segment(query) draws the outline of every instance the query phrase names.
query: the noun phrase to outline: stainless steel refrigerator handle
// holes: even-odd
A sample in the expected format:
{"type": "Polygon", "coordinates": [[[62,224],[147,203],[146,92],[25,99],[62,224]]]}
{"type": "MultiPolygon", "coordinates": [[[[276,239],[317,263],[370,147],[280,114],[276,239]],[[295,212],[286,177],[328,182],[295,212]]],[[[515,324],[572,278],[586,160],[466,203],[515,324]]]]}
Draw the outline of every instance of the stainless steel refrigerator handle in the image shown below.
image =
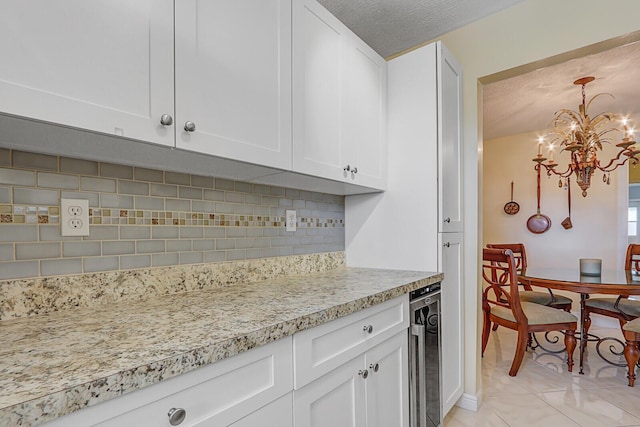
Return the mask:
{"type": "Polygon", "coordinates": [[[417,337],[418,347],[418,355],[417,370],[420,374],[418,380],[418,394],[420,401],[417,407],[421,409],[419,416],[419,425],[414,427],[427,427],[426,399],[427,393],[426,387],[425,362],[426,364],[425,352],[426,348],[425,337],[426,330],[425,329],[425,325],[415,324],[411,324],[411,334],[417,337]]]}

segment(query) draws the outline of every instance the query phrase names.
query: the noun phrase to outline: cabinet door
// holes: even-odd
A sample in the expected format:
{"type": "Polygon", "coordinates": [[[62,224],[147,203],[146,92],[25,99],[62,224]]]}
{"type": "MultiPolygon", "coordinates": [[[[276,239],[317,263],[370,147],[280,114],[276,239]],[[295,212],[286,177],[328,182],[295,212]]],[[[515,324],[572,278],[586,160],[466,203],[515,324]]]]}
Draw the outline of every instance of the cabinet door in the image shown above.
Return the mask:
{"type": "Polygon", "coordinates": [[[407,334],[406,330],[372,349],[366,353],[366,362],[370,377],[366,380],[367,410],[367,427],[405,427],[409,426],[408,389],[408,349],[407,334]]]}
{"type": "Polygon", "coordinates": [[[293,3],[293,91],[294,107],[293,130],[293,167],[294,171],[336,180],[344,180],[348,175],[343,169],[347,165],[342,163],[344,137],[343,133],[345,113],[342,109],[343,101],[343,77],[348,47],[347,28],[315,0],[298,0],[293,3]]]}
{"type": "Polygon", "coordinates": [[[293,413],[292,392],[239,420],[229,425],[228,427],[293,427],[293,413]]]}
{"type": "Polygon", "coordinates": [[[291,164],[291,0],[182,0],[175,3],[176,63],[176,147],[252,163],[288,169],[291,164]],[[187,122],[192,122],[196,127],[191,133],[184,129],[187,122]]]}
{"type": "Polygon", "coordinates": [[[409,325],[408,312],[408,295],[404,295],[352,314],[295,334],[294,339],[295,387],[298,388],[318,378],[398,333],[407,329],[409,325]]]}
{"type": "Polygon", "coordinates": [[[365,385],[366,379],[359,375],[360,371],[365,369],[364,355],[351,360],[343,365],[302,388],[294,391],[294,419],[296,427],[366,427],[365,402],[365,385]]]}
{"type": "Polygon", "coordinates": [[[3,2],[0,19],[0,53],[0,112],[99,132],[168,145],[174,145],[174,127],[159,124],[162,114],[173,115],[173,0],[100,0],[89,2],[81,0],[45,1],[8,0],[3,2]]]}
{"type": "Polygon", "coordinates": [[[462,187],[463,183],[462,172],[462,76],[461,67],[455,59],[441,42],[437,42],[438,91],[439,115],[438,133],[439,187],[439,232],[463,232],[462,211],[462,187]]]}
{"type": "Polygon", "coordinates": [[[464,333],[463,264],[463,233],[440,233],[439,238],[442,250],[438,269],[444,273],[444,279],[442,283],[441,299],[442,365],[442,390],[443,418],[462,395],[464,387],[464,333]]]}
{"type": "Polygon", "coordinates": [[[386,178],[386,62],[315,0],[303,0],[294,3],[293,89],[294,105],[294,122],[293,171],[361,185],[384,190],[386,178]]]}
{"type": "Polygon", "coordinates": [[[350,40],[347,61],[347,66],[344,77],[345,83],[344,109],[347,119],[344,123],[345,129],[344,163],[350,166],[351,171],[348,175],[348,180],[359,184],[382,189],[386,187],[386,119],[387,65],[385,60],[357,37],[353,36],[350,40]]]}

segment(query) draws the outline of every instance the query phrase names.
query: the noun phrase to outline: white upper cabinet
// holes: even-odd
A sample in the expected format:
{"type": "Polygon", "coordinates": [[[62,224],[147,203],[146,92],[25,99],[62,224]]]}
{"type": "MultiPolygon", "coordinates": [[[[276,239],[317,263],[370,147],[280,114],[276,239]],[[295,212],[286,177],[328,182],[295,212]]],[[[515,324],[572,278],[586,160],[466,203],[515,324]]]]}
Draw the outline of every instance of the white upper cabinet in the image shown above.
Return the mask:
{"type": "Polygon", "coordinates": [[[252,163],[287,169],[291,167],[291,0],[218,0],[214,1],[182,0],[176,3],[175,19],[176,49],[176,147],[252,163]],[[187,131],[188,123],[193,124],[194,131],[187,131]]]}
{"type": "Polygon", "coordinates": [[[463,232],[462,201],[462,133],[462,68],[443,44],[439,43],[440,51],[437,57],[438,77],[438,112],[438,123],[439,197],[439,232],[463,232]]]}
{"type": "Polygon", "coordinates": [[[293,95],[294,109],[293,132],[293,171],[381,189],[386,185],[386,170],[384,166],[386,159],[386,62],[366,45],[315,0],[294,1],[293,10],[293,95]]]}
{"type": "Polygon", "coordinates": [[[287,170],[291,168],[291,0],[224,0],[208,1],[182,0],[175,3],[171,0],[140,1],[106,0],[87,2],[74,0],[25,2],[12,0],[4,4],[0,21],[0,38],[12,41],[0,45],[2,58],[16,58],[0,64],[0,111],[7,113],[94,131],[178,147],[188,150],[287,170]],[[193,122],[193,131],[185,131],[186,122],[193,122]]]}
{"type": "Polygon", "coordinates": [[[23,1],[19,0],[3,1],[0,20],[0,58],[0,112],[166,145],[174,145],[174,131],[172,126],[164,127],[160,122],[162,114],[173,114],[174,103],[173,94],[173,0],[104,0],[88,2],[81,0],[50,1],[44,0],[23,1]]]}
{"type": "MultiPolygon", "coordinates": [[[[217,157],[212,163],[211,174],[221,170],[220,162],[239,161],[234,169],[262,166],[270,170],[251,174],[251,179],[265,178],[283,170],[297,180],[283,185],[299,188],[324,188],[313,184],[331,182],[337,192],[351,193],[353,188],[376,191],[386,187],[386,62],[315,0],[93,0],[32,1],[6,0],[0,18],[0,54],[0,113],[162,145],[217,157]]],[[[104,159],[117,161],[108,145],[88,136],[82,150],[72,150],[79,158],[95,158],[93,152],[102,150],[104,159]]],[[[62,141],[54,153],[67,154],[72,144],[62,141]]],[[[189,171],[190,164],[174,164],[170,166],[189,171]]],[[[139,165],[133,156],[122,160],[139,165]]],[[[239,171],[236,179],[246,178],[247,174],[239,171]]],[[[42,149],[53,153],[52,143],[42,149]]]]}
{"type": "Polygon", "coordinates": [[[293,84],[294,108],[294,132],[293,169],[298,171],[334,179],[341,179],[343,168],[341,162],[343,147],[343,124],[344,114],[342,110],[343,83],[342,72],[345,66],[347,47],[346,38],[347,28],[325,9],[314,0],[302,0],[294,3],[293,84]]]}
{"type": "Polygon", "coordinates": [[[346,115],[344,136],[346,140],[344,158],[343,162],[349,165],[353,174],[347,177],[357,183],[383,189],[386,187],[386,137],[387,75],[386,61],[357,37],[352,37],[349,44],[347,68],[344,78],[345,82],[344,111],[346,115]]]}

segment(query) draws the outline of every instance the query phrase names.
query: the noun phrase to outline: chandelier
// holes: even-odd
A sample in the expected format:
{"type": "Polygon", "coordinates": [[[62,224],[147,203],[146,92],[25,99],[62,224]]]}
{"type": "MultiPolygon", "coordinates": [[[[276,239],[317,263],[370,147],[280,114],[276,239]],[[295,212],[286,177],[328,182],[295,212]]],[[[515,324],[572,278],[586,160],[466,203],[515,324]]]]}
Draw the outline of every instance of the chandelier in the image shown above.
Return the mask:
{"type": "Polygon", "coordinates": [[[585,86],[596,78],[590,76],[577,79],[573,84],[582,86],[582,101],[578,111],[563,109],[556,111],[552,124],[549,161],[545,164],[546,159],[542,154],[542,146],[543,138],[539,139],[537,156],[532,160],[536,162],[535,169],[539,172],[542,166],[546,169],[548,177],[554,174],[559,176],[559,186],[563,187],[562,178],[568,180],[571,175],[575,174],[575,179],[582,191],[582,196],[586,197],[593,173],[599,170],[603,172],[603,180],[606,184],[610,184],[610,172],[629,161],[635,166],[639,160],[637,156],[640,150],[636,150],[632,129],[627,128],[627,119],[621,115],[607,112],[599,114],[592,118],[588,114],[587,110],[593,101],[598,97],[603,95],[614,96],[604,93],[596,94],[586,103],[585,86]],[[615,145],[620,149],[616,156],[603,166],[598,156],[598,151],[602,151],[604,143],[611,143],[612,133],[621,133],[621,141],[615,145]],[[553,152],[556,142],[561,150],[569,153],[569,165],[563,173],[556,170],[558,164],[553,161],[553,152]]]}

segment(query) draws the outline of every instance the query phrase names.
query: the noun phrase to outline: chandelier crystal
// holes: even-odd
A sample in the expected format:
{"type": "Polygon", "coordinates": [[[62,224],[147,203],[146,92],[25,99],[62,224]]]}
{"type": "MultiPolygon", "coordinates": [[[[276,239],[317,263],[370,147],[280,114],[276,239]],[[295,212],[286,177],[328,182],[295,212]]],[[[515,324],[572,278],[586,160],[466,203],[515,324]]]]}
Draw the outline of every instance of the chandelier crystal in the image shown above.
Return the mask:
{"type": "Polygon", "coordinates": [[[610,184],[610,172],[630,160],[633,165],[637,164],[639,160],[637,156],[640,152],[636,149],[633,137],[633,129],[628,128],[627,119],[621,115],[607,112],[601,113],[592,118],[588,114],[588,108],[595,99],[603,95],[614,96],[604,93],[596,94],[586,103],[585,86],[596,78],[590,76],[577,79],[573,84],[582,86],[582,102],[579,106],[578,111],[563,109],[556,112],[552,122],[550,159],[547,163],[541,152],[542,137],[539,142],[537,157],[533,159],[537,171],[543,166],[546,170],[548,175],[554,174],[560,177],[559,187],[563,185],[562,178],[568,179],[574,173],[575,179],[582,191],[582,196],[586,198],[587,190],[590,186],[593,173],[599,170],[603,172],[603,182],[610,184]],[[621,141],[615,145],[619,148],[617,155],[604,165],[598,158],[598,151],[602,151],[604,143],[612,143],[613,134],[621,134],[621,141]],[[557,142],[561,152],[569,152],[569,164],[565,172],[558,172],[555,168],[559,165],[553,161],[553,148],[557,142]]]}

